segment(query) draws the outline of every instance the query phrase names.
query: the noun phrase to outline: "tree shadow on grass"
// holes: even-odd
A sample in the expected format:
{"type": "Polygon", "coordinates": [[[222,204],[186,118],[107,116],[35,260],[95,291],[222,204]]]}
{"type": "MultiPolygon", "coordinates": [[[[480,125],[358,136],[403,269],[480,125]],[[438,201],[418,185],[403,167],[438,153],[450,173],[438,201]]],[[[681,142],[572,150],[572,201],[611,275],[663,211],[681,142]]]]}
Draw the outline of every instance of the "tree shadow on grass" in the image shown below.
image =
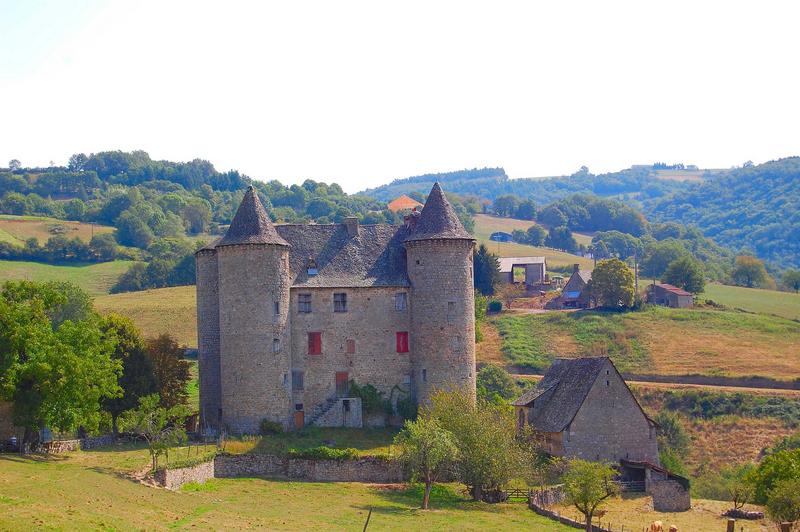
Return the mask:
{"type": "Polygon", "coordinates": [[[68,457],[63,455],[47,454],[28,454],[8,453],[0,454],[0,460],[3,460],[11,462],[24,463],[29,463],[33,462],[38,463],[58,463],[67,460],[68,457]]]}
{"type": "MultiPolygon", "coordinates": [[[[373,513],[396,514],[421,511],[424,488],[423,484],[409,484],[407,485],[394,485],[387,487],[376,487],[371,490],[389,504],[381,506],[359,505],[353,507],[367,511],[371,508],[373,513]]],[[[461,492],[461,487],[449,484],[447,485],[434,485],[430,498],[430,510],[468,510],[501,513],[506,503],[499,504],[490,504],[473,500],[461,492]]]]}

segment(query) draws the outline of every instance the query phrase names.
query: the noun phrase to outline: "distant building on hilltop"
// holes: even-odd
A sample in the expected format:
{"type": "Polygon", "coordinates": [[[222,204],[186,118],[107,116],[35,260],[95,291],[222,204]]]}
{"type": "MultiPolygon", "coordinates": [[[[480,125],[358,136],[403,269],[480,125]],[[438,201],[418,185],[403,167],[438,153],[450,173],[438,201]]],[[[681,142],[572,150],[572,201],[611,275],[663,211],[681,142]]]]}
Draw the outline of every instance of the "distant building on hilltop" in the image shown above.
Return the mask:
{"type": "Polygon", "coordinates": [[[623,460],[646,462],[659,465],[659,457],[655,422],[648,417],[609,358],[592,358],[556,359],[537,386],[523,394],[513,403],[519,428],[529,426],[542,437],[545,451],[555,456],[577,457],[588,460],[617,462],[623,460]]]}
{"type": "Polygon", "coordinates": [[[692,294],[682,289],[666,283],[654,283],[647,288],[647,301],[650,303],[675,308],[691,308],[693,305],[693,298],[692,294]]]}
{"type": "Polygon", "coordinates": [[[423,206],[423,204],[406,195],[402,195],[388,203],[387,208],[392,212],[398,212],[404,210],[408,210],[421,209],[423,206]]]}
{"type": "Polygon", "coordinates": [[[436,389],[466,388],[475,394],[475,335],[472,255],[475,241],[465,230],[437,182],[432,189],[421,212],[412,211],[401,226],[383,224],[359,225],[357,218],[348,218],[341,224],[273,225],[252,187],[247,191],[225,236],[196,254],[198,343],[201,415],[205,426],[240,433],[257,433],[262,419],[274,421],[289,429],[307,426],[362,426],[361,400],[350,395],[350,381],[373,385],[391,401],[408,394],[423,405],[436,389]]]}
{"type": "Polygon", "coordinates": [[[563,287],[560,302],[562,307],[567,308],[588,308],[591,304],[591,298],[588,292],[587,287],[592,275],[592,271],[582,270],[579,264],[575,264],[573,268],[573,272],[563,287]]]}

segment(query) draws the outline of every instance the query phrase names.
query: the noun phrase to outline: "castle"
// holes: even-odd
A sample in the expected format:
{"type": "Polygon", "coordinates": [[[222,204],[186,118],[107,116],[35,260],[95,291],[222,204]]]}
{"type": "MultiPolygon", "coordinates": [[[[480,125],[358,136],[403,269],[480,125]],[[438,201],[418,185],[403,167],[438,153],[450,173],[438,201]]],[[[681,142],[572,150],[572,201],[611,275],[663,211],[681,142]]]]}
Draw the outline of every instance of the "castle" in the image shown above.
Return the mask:
{"type": "Polygon", "coordinates": [[[201,414],[204,425],[237,433],[256,433],[263,419],[279,423],[287,430],[320,423],[335,408],[339,425],[361,426],[361,401],[348,399],[349,382],[372,385],[392,399],[406,393],[423,405],[435,390],[459,387],[475,391],[475,336],[472,257],[475,240],[465,230],[437,182],[432,189],[421,212],[412,211],[401,225],[359,225],[357,218],[346,218],[342,224],[273,225],[252,186],[248,189],[224,238],[196,252],[198,345],[201,414]]]}

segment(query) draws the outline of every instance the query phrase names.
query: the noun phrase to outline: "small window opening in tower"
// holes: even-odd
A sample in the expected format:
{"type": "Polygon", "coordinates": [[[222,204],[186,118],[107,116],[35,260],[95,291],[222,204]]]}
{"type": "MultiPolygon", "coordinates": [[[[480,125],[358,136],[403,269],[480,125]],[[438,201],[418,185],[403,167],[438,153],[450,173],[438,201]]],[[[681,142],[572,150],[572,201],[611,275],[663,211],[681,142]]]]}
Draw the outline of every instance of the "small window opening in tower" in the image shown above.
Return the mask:
{"type": "Polygon", "coordinates": [[[423,382],[427,382],[427,371],[428,370],[424,369],[422,371],[422,378],[423,382]]]}
{"type": "Polygon", "coordinates": [[[280,341],[278,338],[274,338],[273,341],[272,349],[273,353],[277,353],[280,352],[280,341]]]}
{"type": "Polygon", "coordinates": [[[280,314],[280,303],[279,301],[275,301],[274,304],[274,315],[276,315],[276,316],[280,314]]]}

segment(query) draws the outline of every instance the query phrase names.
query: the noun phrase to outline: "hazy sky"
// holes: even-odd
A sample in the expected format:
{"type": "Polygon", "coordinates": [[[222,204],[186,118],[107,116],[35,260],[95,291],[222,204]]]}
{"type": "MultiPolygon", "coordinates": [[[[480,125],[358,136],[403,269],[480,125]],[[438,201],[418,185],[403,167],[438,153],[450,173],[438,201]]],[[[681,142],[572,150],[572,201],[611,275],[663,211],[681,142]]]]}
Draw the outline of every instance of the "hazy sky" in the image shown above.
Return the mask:
{"type": "Polygon", "coordinates": [[[186,160],[205,157],[222,170],[235,168],[255,178],[299,182],[306,178],[338,182],[350,192],[400,177],[470,167],[503,166],[511,177],[567,174],[586,164],[595,173],[661,160],[721,168],[800,153],[800,70],[798,66],[800,5],[796,2],[494,2],[210,2],[0,1],[0,161],[18,158],[26,165],[64,164],[73,152],[144,149],[157,159],[186,160]]]}

